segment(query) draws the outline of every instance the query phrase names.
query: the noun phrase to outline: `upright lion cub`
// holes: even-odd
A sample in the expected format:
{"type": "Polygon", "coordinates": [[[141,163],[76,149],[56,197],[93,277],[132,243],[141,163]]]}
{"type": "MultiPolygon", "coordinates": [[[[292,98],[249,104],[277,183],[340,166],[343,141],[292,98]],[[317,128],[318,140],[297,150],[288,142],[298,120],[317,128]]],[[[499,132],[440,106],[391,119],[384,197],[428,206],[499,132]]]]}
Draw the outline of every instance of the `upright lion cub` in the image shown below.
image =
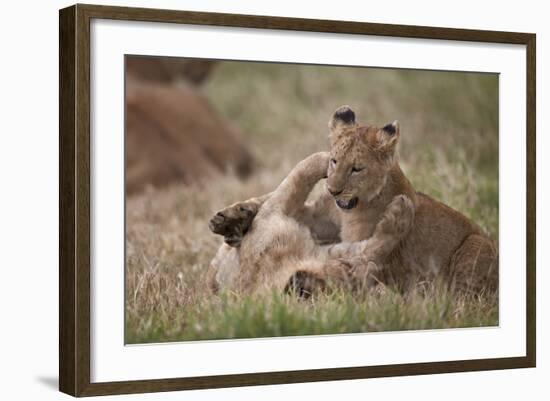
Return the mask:
{"type": "MultiPolygon", "coordinates": [[[[396,230],[401,224],[406,232],[394,248],[380,259],[381,269],[377,274],[377,280],[406,289],[421,281],[440,279],[445,280],[450,288],[463,293],[477,294],[498,289],[498,254],[496,244],[473,222],[457,211],[425,194],[416,191],[399,166],[397,147],[401,133],[397,122],[380,127],[357,124],[354,112],[346,105],[336,110],[329,122],[330,158],[327,173],[327,190],[326,195],[306,210],[305,215],[329,227],[333,225],[340,229],[338,237],[347,244],[371,238],[387,207],[401,197],[410,202],[414,211],[414,221],[411,226],[406,220],[393,217],[392,225],[396,230]]],[[[263,202],[270,198],[270,194],[230,206],[223,211],[232,215],[231,223],[220,233],[228,238],[228,233],[232,233],[232,244],[238,246],[263,202]],[[244,219],[240,207],[248,208],[244,219]],[[239,227],[238,231],[232,231],[232,227],[239,227]]]]}

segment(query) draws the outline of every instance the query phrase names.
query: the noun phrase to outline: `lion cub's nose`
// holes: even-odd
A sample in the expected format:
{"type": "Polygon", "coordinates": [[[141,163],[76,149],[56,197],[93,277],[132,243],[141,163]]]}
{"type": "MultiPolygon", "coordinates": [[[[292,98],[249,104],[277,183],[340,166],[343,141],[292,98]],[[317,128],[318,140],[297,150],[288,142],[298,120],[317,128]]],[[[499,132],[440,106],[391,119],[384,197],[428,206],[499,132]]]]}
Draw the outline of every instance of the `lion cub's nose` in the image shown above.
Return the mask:
{"type": "Polygon", "coordinates": [[[343,192],[343,190],[334,190],[329,188],[328,190],[331,195],[333,196],[337,196],[343,192]]]}

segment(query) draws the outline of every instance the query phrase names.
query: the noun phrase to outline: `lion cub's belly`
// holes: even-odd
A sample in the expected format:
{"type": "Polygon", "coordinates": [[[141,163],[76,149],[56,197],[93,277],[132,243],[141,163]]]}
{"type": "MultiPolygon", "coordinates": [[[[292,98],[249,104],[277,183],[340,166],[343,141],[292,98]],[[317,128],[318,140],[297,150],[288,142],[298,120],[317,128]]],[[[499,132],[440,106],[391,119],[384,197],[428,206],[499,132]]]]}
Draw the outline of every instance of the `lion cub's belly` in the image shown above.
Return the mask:
{"type": "Polygon", "coordinates": [[[297,266],[305,260],[311,260],[317,257],[317,247],[308,228],[293,219],[275,214],[255,219],[252,227],[243,240],[240,249],[240,276],[248,277],[259,285],[266,282],[272,287],[277,288],[284,285],[295,271],[297,266]]]}
{"type": "Polygon", "coordinates": [[[243,240],[241,247],[241,259],[253,261],[260,260],[265,261],[266,257],[284,256],[301,258],[311,253],[315,247],[310,230],[293,219],[275,215],[265,218],[256,218],[253,223],[252,227],[243,240]]]}

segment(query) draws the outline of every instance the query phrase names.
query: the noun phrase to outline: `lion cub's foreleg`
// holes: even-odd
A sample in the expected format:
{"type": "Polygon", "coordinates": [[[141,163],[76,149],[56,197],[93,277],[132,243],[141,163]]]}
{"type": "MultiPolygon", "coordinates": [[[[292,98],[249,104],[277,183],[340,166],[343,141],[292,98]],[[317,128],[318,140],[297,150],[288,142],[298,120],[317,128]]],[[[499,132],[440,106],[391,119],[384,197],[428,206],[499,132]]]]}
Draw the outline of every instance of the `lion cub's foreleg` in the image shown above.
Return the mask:
{"type": "Polygon", "coordinates": [[[400,195],[395,197],[385,210],[371,237],[366,240],[354,242],[345,242],[332,245],[319,247],[319,256],[327,262],[315,269],[299,269],[291,278],[286,289],[294,292],[303,297],[307,297],[317,290],[324,290],[330,282],[339,287],[360,288],[369,288],[384,280],[385,267],[384,261],[396,248],[409,232],[413,224],[415,212],[414,206],[410,198],[400,195]]]}
{"type": "Polygon", "coordinates": [[[300,215],[308,196],[317,182],[326,176],[330,154],[327,152],[319,152],[309,156],[297,164],[286,178],[281,183],[275,191],[273,191],[263,204],[260,213],[275,213],[295,219],[300,215]]]}
{"type": "MultiPolygon", "coordinates": [[[[319,228],[321,237],[337,237],[339,230],[334,228],[335,223],[330,221],[334,217],[326,210],[327,198],[328,194],[321,200],[311,205],[304,204],[306,198],[315,183],[326,176],[329,157],[328,152],[318,152],[305,159],[296,166],[291,175],[286,178],[281,184],[285,190],[276,190],[270,193],[243,201],[237,202],[219,211],[210,219],[209,226],[212,232],[224,236],[225,243],[233,247],[239,247],[244,236],[248,231],[261,206],[270,199],[275,198],[269,203],[282,205],[281,213],[302,222],[311,228],[317,228],[320,220],[328,226],[319,228]],[[322,209],[322,216],[318,209],[322,209]]],[[[332,203],[332,198],[328,199],[332,203]]]]}
{"type": "Polygon", "coordinates": [[[413,202],[406,195],[397,195],[386,208],[372,235],[369,239],[351,243],[345,242],[325,247],[331,259],[341,259],[350,265],[350,274],[353,281],[370,286],[382,280],[382,276],[386,267],[384,261],[398,246],[407,235],[412,227],[414,220],[415,210],[413,202]]]}

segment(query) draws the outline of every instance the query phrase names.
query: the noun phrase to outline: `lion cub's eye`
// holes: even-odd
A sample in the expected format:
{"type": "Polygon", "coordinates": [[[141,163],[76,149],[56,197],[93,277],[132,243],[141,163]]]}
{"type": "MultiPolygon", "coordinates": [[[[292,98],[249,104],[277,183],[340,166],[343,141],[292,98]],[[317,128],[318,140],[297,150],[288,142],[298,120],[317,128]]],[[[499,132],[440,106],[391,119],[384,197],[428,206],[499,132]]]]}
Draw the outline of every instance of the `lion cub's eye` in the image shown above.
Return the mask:
{"type": "Polygon", "coordinates": [[[363,170],[364,170],[364,168],[360,168],[354,167],[352,169],[352,173],[357,173],[363,170]]]}
{"type": "Polygon", "coordinates": [[[332,165],[336,165],[337,163],[337,161],[335,159],[331,159],[330,161],[332,165]]]}

